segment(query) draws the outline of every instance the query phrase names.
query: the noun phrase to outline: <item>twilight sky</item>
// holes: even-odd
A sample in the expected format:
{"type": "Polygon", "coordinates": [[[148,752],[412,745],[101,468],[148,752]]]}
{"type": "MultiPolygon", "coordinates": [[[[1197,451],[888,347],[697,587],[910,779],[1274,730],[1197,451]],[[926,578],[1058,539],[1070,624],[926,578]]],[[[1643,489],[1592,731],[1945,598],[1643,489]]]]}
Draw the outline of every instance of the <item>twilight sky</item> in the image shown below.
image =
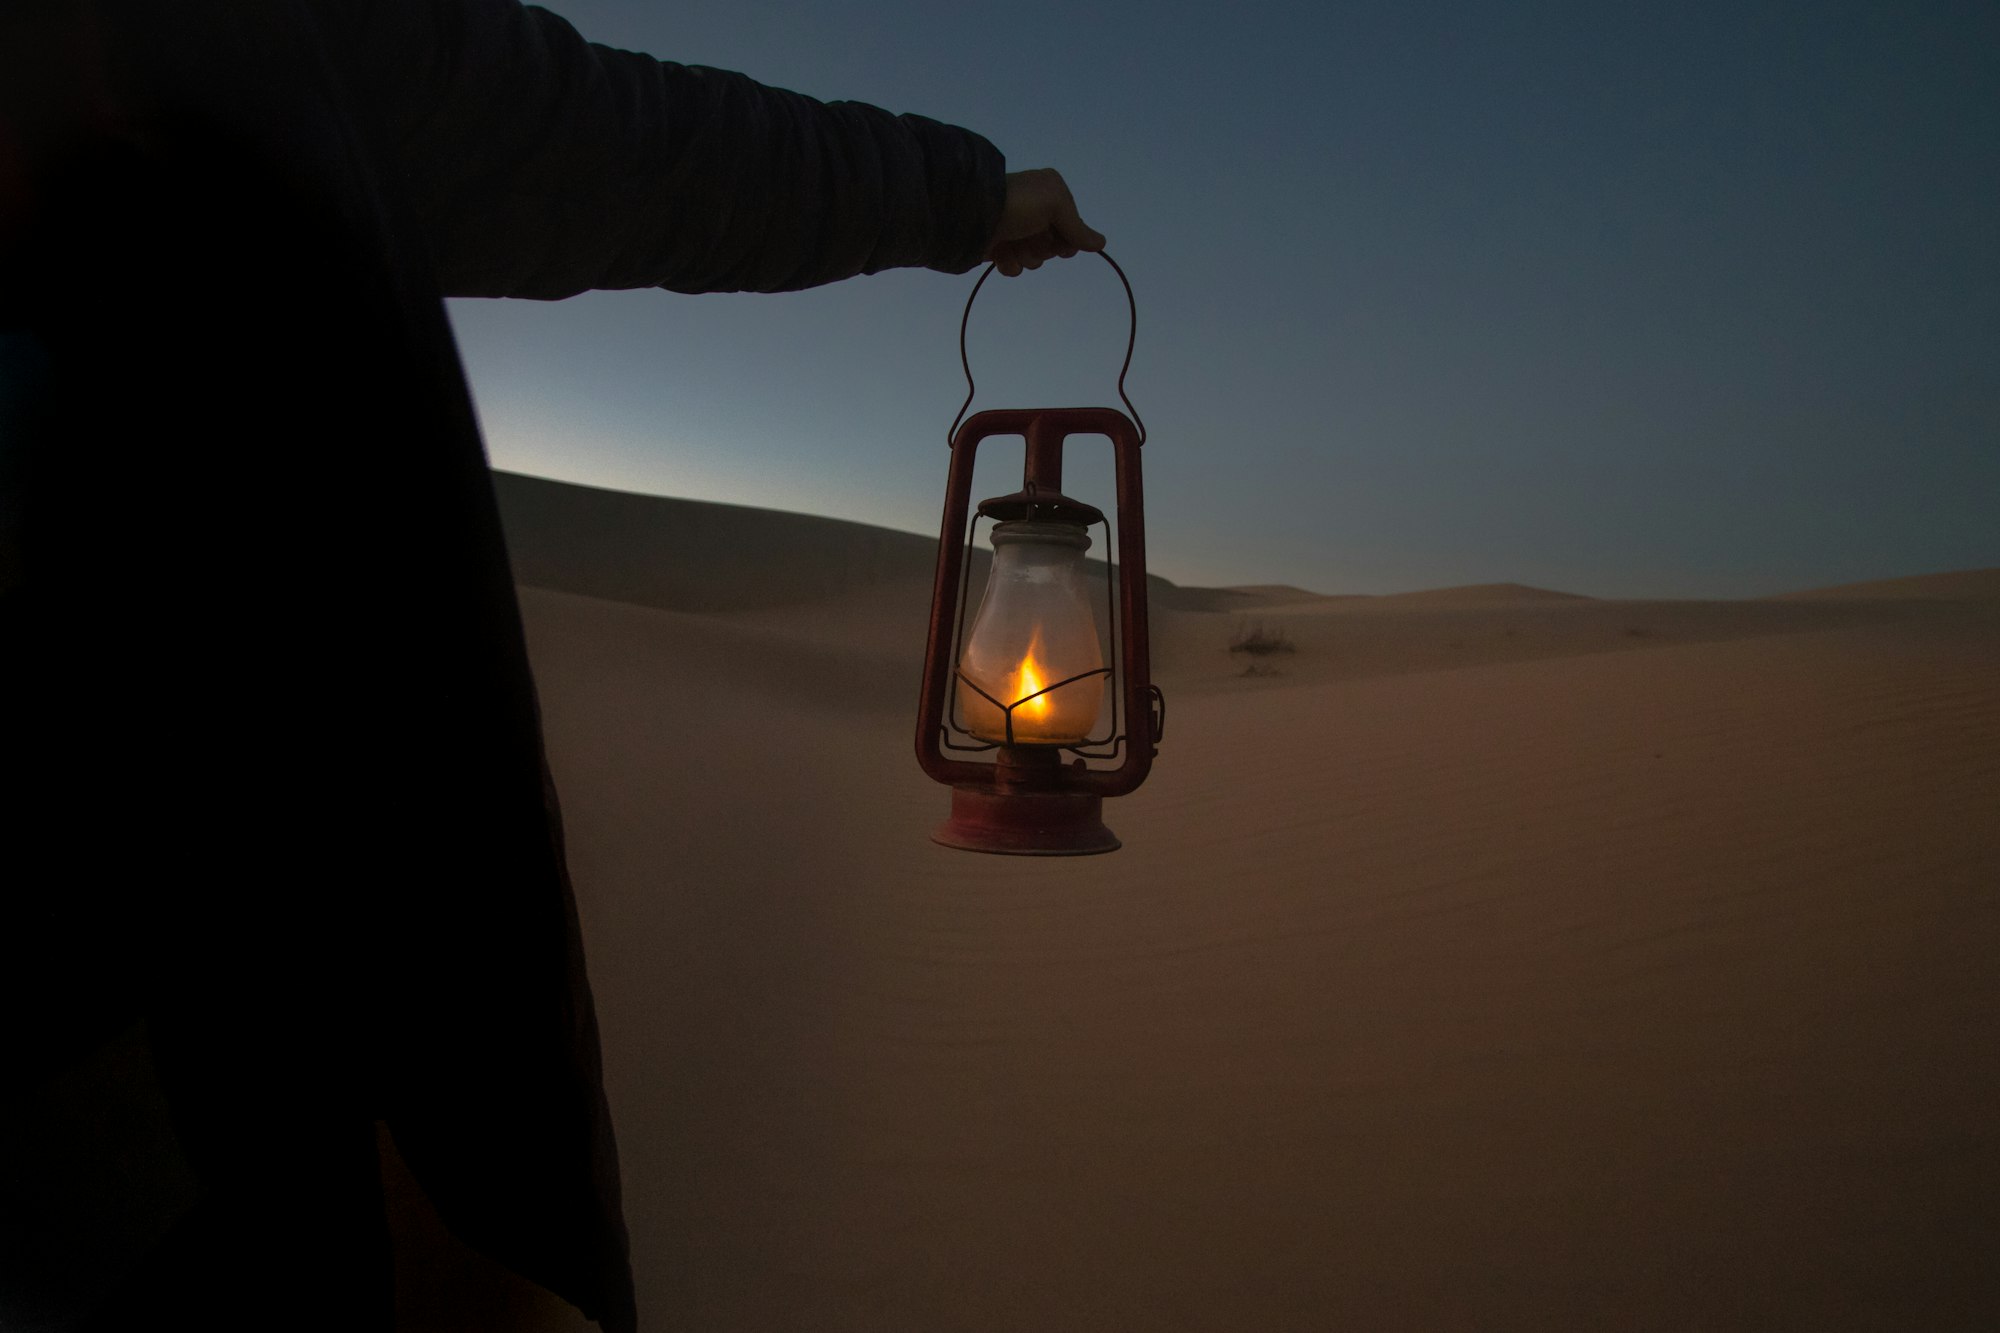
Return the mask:
{"type": "MultiPolygon", "coordinates": [[[[1148,527],[1153,569],[1184,584],[1289,582],[1326,592],[1390,592],[1468,582],[1517,581],[1603,596],[1743,596],[1880,577],[2000,564],[2000,13],[1991,1],[1613,4],[1593,3],[1043,4],[558,0],[550,5],[595,41],[745,73],[819,98],[864,100],[978,129],[1018,167],[1058,166],[1137,290],[1140,338],[1127,388],[1147,424],[1148,527]]],[[[964,394],[955,336],[972,276],[904,270],[789,296],[594,293],[565,302],[455,301],[450,305],[496,467],[623,489],[818,513],[935,534],[946,463],[945,432],[964,394]]],[[[1110,268],[1088,257],[985,287],[972,314],[980,407],[1114,403],[1126,308],[1110,268]]]]}

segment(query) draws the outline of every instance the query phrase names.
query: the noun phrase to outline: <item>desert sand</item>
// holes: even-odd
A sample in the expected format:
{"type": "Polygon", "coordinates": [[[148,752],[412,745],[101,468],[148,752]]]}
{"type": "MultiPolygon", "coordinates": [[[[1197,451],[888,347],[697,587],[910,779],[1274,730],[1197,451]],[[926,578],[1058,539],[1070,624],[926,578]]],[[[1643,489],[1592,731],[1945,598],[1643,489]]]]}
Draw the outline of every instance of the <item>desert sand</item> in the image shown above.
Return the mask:
{"type": "MultiPolygon", "coordinates": [[[[1321,597],[1295,588],[1155,589],[1156,674],[1170,701],[1167,736],[1149,784],[1105,811],[1126,847],[1110,857],[1046,860],[967,855],[927,840],[948,802],[910,755],[932,542],[830,521],[500,479],[569,840],[620,1143],[642,1317],[649,1330],[1992,1329],[2000,1300],[2000,569],[1737,602],[1612,602],[1501,583],[1398,597],[1321,597]],[[1252,627],[1293,646],[1257,659],[1227,648],[1252,627]]],[[[581,1329],[572,1311],[455,1246],[395,1176],[405,1329],[581,1329]]]]}

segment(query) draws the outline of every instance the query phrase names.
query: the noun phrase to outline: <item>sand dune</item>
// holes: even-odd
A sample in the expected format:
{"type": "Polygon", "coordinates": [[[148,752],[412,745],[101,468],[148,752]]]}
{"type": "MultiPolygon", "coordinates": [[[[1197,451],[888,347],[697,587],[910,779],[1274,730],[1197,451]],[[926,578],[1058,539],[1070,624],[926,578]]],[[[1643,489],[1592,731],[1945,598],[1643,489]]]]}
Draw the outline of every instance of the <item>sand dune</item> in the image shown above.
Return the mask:
{"type": "Polygon", "coordinates": [[[1907,599],[1930,600],[2000,600],[2000,567],[1871,581],[1803,591],[1780,595],[1790,599],[1907,599]]]}
{"type": "MultiPolygon", "coordinates": [[[[919,584],[928,591],[935,561],[936,538],[794,512],[632,494],[506,472],[492,474],[519,583],[668,610],[707,612],[800,606],[851,591],[899,583],[919,584]]],[[[1149,580],[1150,597],[1160,606],[1209,611],[1236,600],[1232,590],[1181,589],[1157,576],[1149,580]]],[[[990,551],[974,552],[973,574],[981,577],[990,551]]],[[[1088,562],[1101,578],[1101,561],[1088,562]]]]}
{"type": "Polygon", "coordinates": [[[1475,584],[1386,595],[1378,600],[1385,602],[1466,605],[1512,604],[1530,602],[1581,600],[1581,595],[1511,583],[1475,584]]]}
{"type": "Polygon", "coordinates": [[[795,604],[898,578],[928,581],[935,557],[936,539],[834,519],[737,506],[638,495],[496,471],[494,478],[518,582],[667,610],[716,611],[795,604]]]}
{"type": "MultiPolygon", "coordinates": [[[[533,587],[523,591],[602,1018],[643,1304],[652,1327],[724,1330],[1977,1329],[1999,1308],[2000,1052],[1991,1039],[2000,933],[2000,603],[1872,595],[1730,603],[1511,598],[1267,600],[1296,646],[1245,678],[1231,609],[1165,609],[1158,618],[1171,730],[1151,783],[1106,811],[1126,850],[1077,862],[974,857],[926,841],[946,802],[908,756],[927,585],[908,571],[850,581],[844,570],[815,602],[694,614],[533,587]]],[[[576,1320],[449,1248],[410,1206],[402,1244],[433,1261],[411,1283],[406,1327],[567,1328],[576,1320]],[[514,1293],[504,1312],[453,1325],[451,1283],[479,1281],[514,1293]]]]}
{"type": "Polygon", "coordinates": [[[1265,604],[1276,605],[1315,601],[1341,595],[1316,593],[1289,585],[1247,585],[1221,590],[1248,601],[1258,601],[1265,604]]]}
{"type": "Polygon", "coordinates": [[[1485,605],[1386,598],[1366,598],[1270,609],[1253,615],[1221,617],[1167,612],[1154,616],[1158,675],[1179,685],[1254,690],[1591,654],[1649,651],[1672,645],[1761,638],[1873,625],[1901,625],[1917,633],[1927,624],[1993,620],[2000,604],[1947,605],[1917,600],[1881,603],[1839,599],[1756,602],[1579,599],[1485,605]],[[1296,650],[1260,656],[1228,652],[1230,641],[1248,629],[1289,640],[1296,650]],[[1245,677],[1250,670],[1272,674],[1245,677]]]}

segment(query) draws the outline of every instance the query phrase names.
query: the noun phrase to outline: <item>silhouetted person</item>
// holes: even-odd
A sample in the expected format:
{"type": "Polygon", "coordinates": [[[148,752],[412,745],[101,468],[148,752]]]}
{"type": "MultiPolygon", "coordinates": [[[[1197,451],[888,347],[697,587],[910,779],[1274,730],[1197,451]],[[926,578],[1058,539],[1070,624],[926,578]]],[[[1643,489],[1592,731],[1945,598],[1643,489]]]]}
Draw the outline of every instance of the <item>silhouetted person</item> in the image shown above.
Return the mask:
{"type": "Polygon", "coordinates": [[[995,148],[964,130],[587,45],[560,18],[502,0],[8,0],[0,25],[0,601],[6,792],[0,969],[9,985],[0,1212],[0,1325],[161,1326],[360,1329],[387,1325],[391,1291],[373,1126],[379,1119],[457,1234],[615,1329],[632,1327],[632,1289],[594,1021],[509,568],[483,453],[440,296],[561,297],[592,288],[783,291],[900,265],[962,272],[991,255],[1008,272],[1098,245],[1054,172],[1008,175],[995,148]]]}

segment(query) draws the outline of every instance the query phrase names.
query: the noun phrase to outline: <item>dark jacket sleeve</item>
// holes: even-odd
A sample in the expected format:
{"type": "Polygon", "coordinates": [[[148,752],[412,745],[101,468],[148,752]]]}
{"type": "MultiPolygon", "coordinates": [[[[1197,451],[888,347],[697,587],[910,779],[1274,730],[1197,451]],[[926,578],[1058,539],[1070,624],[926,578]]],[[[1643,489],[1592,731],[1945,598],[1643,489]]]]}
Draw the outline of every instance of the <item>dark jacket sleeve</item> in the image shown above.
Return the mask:
{"type": "Polygon", "coordinates": [[[795,290],[895,266],[964,272],[980,261],[1003,205],[1005,160],[989,142],[970,131],[853,102],[824,103],[725,71],[671,63],[586,42],[558,15],[510,0],[324,0],[316,6],[336,66],[419,219],[447,295],[561,298],[589,289],[658,286],[684,292],[795,290]]]}

